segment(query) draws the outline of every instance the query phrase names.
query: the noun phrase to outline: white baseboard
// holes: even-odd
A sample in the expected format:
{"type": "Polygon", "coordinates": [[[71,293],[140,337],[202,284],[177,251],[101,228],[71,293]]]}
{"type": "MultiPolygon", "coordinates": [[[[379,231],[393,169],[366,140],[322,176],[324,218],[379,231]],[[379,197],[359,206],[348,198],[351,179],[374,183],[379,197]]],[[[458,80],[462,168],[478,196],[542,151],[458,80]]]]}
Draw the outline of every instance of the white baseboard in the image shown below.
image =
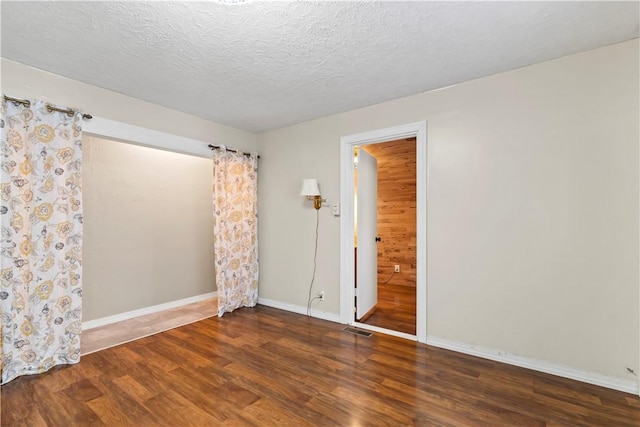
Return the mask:
{"type": "Polygon", "coordinates": [[[179,307],[193,303],[198,302],[217,297],[217,292],[212,292],[203,294],[178,300],[139,309],[105,317],[88,321],[82,323],[82,330],[87,330],[106,325],[130,319],[141,316],[159,312],[179,307]]]}
{"type": "Polygon", "coordinates": [[[598,373],[585,371],[568,366],[524,357],[514,354],[455,341],[431,336],[427,336],[427,344],[433,346],[458,352],[529,369],[583,382],[608,388],[637,395],[640,393],[640,383],[637,381],[618,378],[598,373]]]}
{"type": "Polygon", "coordinates": [[[352,322],[351,325],[358,328],[393,336],[413,341],[417,341],[416,335],[413,335],[376,326],[358,322],[352,322]]]}
{"type": "MultiPolygon", "coordinates": [[[[510,353],[428,335],[426,344],[437,347],[537,371],[637,395],[640,394],[640,381],[623,379],[599,373],[585,371],[564,365],[525,357],[510,353]]],[[[187,298],[88,321],[82,323],[82,329],[86,330],[149,314],[155,313],[217,297],[216,291],[187,298]]],[[[300,314],[306,315],[306,307],[263,298],[259,298],[258,304],[300,314]]],[[[341,323],[339,314],[312,309],[310,313],[312,317],[337,323],[341,323]]]]}
{"type": "MultiPolygon", "coordinates": [[[[291,304],[273,300],[261,298],[258,298],[258,304],[259,304],[287,311],[305,315],[308,313],[306,307],[291,304]]],[[[317,318],[337,323],[341,323],[339,314],[331,313],[318,310],[312,308],[310,312],[311,317],[317,318]]]]}

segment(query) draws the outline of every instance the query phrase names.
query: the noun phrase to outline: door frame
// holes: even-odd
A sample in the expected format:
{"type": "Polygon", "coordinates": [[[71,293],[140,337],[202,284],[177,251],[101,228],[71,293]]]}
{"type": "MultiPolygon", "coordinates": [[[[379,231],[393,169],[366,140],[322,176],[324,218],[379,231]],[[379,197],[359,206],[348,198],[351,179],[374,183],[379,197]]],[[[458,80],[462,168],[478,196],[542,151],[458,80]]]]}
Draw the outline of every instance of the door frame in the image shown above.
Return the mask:
{"type": "Polygon", "coordinates": [[[416,138],[416,252],[416,336],[374,327],[366,328],[410,339],[415,339],[419,342],[426,343],[427,337],[427,194],[428,187],[427,148],[427,121],[420,121],[341,137],[340,148],[340,193],[341,205],[340,234],[340,323],[363,325],[356,322],[354,314],[355,289],[354,282],[355,262],[353,254],[354,248],[354,169],[353,152],[355,146],[372,144],[412,137],[416,138]]]}

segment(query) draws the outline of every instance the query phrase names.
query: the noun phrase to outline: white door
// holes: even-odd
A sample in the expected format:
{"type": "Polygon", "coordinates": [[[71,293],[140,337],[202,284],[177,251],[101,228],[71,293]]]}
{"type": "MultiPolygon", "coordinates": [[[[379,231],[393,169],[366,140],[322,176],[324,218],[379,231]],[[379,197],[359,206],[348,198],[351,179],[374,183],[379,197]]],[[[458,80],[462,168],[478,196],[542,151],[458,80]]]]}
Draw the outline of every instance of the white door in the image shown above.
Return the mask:
{"type": "Polygon", "coordinates": [[[358,151],[357,178],[357,238],[356,283],[357,290],[356,295],[356,319],[360,319],[372,310],[377,304],[377,245],[376,241],[377,233],[377,160],[360,147],[358,151]]]}

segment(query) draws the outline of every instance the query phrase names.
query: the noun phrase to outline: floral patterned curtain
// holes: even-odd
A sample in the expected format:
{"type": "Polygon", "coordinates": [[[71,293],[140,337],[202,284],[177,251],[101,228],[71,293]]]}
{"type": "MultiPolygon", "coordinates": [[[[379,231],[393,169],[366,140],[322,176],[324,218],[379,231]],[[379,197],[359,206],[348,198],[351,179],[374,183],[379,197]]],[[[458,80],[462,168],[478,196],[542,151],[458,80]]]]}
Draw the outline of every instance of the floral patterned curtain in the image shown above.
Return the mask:
{"type": "Polygon", "coordinates": [[[258,259],[257,206],[257,154],[246,155],[241,152],[235,153],[222,148],[214,150],[214,183],[214,246],[218,300],[218,313],[220,317],[226,312],[230,312],[240,307],[254,307],[258,300],[258,259]]]}
{"type": "Polygon", "coordinates": [[[49,111],[44,101],[30,101],[29,107],[3,100],[1,113],[0,212],[1,227],[0,260],[1,356],[0,361],[1,383],[4,384],[21,375],[42,373],[56,365],[77,363],[80,358],[81,310],[82,211],[81,184],[82,149],[81,114],[68,115],[64,113],[49,111]]]}

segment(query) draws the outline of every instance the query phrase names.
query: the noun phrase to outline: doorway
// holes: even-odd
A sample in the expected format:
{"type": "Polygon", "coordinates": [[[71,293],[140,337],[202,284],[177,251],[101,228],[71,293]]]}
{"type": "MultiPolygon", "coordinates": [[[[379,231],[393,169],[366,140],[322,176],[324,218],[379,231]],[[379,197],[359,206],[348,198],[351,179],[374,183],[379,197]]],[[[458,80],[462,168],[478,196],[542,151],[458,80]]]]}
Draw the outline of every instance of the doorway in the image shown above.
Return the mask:
{"type": "MultiPolygon", "coordinates": [[[[341,322],[410,339],[426,342],[427,279],[427,238],[427,154],[426,123],[425,121],[348,136],[341,138],[341,203],[342,207],[341,224],[341,322]],[[355,287],[356,275],[356,257],[354,257],[354,247],[355,231],[354,216],[356,211],[354,167],[354,148],[374,144],[407,139],[415,137],[416,191],[415,248],[415,333],[401,332],[357,321],[354,306],[357,291],[355,287]]],[[[376,291],[378,275],[376,270],[376,291]]],[[[399,269],[402,273],[402,264],[399,269]]]]}
{"type": "Polygon", "coordinates": [[[356,208],[354,253],[356,258],[356,322],[416,336],[416,137],[397,140],[371,144],[354,149],[355,203],[356,208]],[[358,251],[358,221],[364,219],[364,236],[371,240],[372,253],[358,251]],[[374,277],[358,276],[360,265],[373,269],[374,277]],[[371,280],[374,290],[361,285],[366,280],[371,280]],[[365,305],[367,312],[362,312],[362,299],[372,305],[365,305]],[[367,227],[369,221],[376,221],[370,232],[367,227]],[[360,175],[375,183],[363,183],[360,175]],[[366,170],[369,164],[377,169],[373,171],[366,170]],[[365,189],[365,194],[360,194],[359,188],[365,189]],[[375,200],[366,200],[368,195],[375,200]],[[373,256],[375,260],[365,259],[373,256]]]}

